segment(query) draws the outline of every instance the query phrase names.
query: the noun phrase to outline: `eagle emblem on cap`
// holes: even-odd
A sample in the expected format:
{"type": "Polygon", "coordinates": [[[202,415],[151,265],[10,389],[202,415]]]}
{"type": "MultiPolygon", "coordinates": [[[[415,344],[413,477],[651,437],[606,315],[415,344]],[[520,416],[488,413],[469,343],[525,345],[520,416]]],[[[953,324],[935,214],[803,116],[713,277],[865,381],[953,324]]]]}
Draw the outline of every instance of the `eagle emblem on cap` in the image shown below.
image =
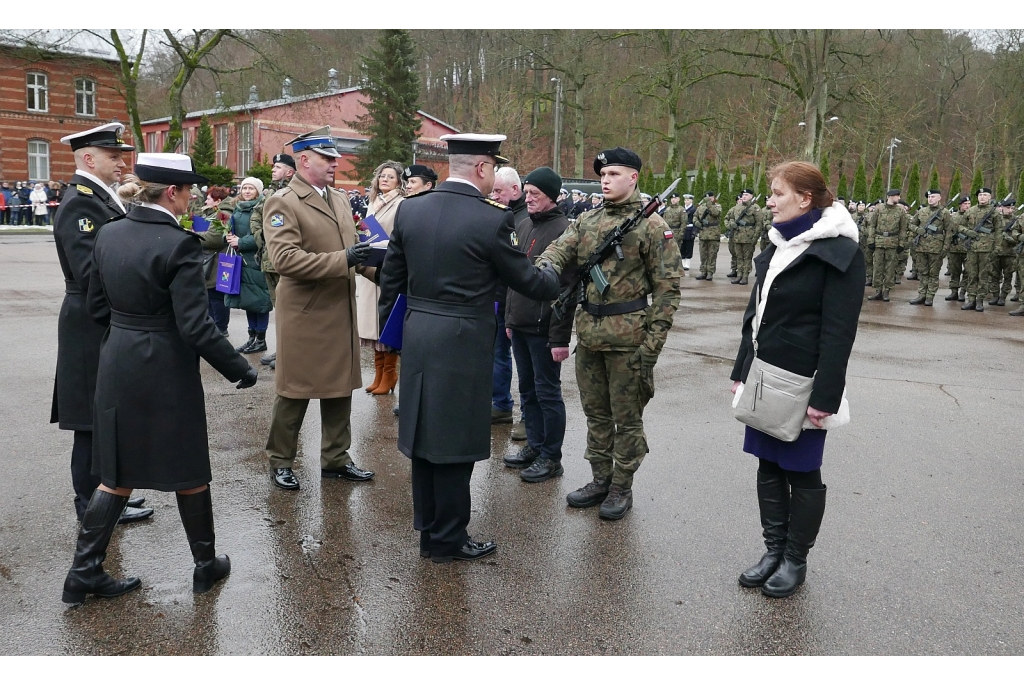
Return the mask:
{"type": "Polygon", "coordinates": [[[601,152],[597,157],[597,158],[601,163],[605,163],[607,162],[607,158],[605,154],[606,153],[601,152]]]}

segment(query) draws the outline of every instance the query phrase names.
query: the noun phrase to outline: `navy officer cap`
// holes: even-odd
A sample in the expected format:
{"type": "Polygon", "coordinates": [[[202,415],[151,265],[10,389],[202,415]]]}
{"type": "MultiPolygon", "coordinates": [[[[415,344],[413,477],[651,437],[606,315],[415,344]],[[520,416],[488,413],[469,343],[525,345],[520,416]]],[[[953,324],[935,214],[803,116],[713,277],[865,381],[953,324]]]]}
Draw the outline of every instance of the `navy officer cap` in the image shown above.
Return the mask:
{"type": "Polygon", "coordinates": [[[601,170],[606,166],[623,166],[634,169],[639,172],[642,166],[641,158],[633,151],[622,147],[617,147],[612,149],[604,150],[596,156],[593,166],[595,173],[600,174],[601,170]]]}
{"type": "Polygon", "coordinates": [[[281,153],[274,156],[272,160],[272,164],[280,163],[290,167],[294,170],[296,170],[296,164],[294,158],[290,155],[283,153],[281,153]]]}
{"type": "Polygon", "coordinates": [[[97,147],[127,151],[134,151],[135,147],[124,142],[122,136],[125,126],[118,121],[98,126],[82,132],[71,134],[61,138],[61,143],[69,143],[73,151],[88,147],[97,147]]]}
{"type": "Polygon", "coordinates": [[[448,143],[448,155],[483,155],[493,157],[497,163],[504,164],[510,163],[508,159],[500,155],[500,143],[507,139],[505,135],[496,134],[461,133],[463,134],[451,134],[441,135],[440,140],[448,143]]]}

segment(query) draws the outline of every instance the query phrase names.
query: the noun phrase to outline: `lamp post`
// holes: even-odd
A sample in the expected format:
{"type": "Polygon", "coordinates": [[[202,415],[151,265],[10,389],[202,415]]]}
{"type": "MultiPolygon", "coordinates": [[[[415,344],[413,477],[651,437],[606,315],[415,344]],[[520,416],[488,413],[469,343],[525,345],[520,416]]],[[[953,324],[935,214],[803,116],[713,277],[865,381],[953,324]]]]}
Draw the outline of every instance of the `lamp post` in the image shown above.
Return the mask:
{"type": "Polygon", "coordinates": [[[892,188],[891,180],[894,149],[902,142],[900,139],[893,137],[890,142],[889,151],[888,178],[887,176],[887,190],[892,188]]]}
{"type": "Polygon", "coordinates": [[[557,77],[552,77],[550,80],[556,84],[556,88],[554,118],[554,128],[553,161],[552,168],[556,173],[560,175],[561,116],[560,112],[561,108],[562,86],[561,80],[557,77]]]}

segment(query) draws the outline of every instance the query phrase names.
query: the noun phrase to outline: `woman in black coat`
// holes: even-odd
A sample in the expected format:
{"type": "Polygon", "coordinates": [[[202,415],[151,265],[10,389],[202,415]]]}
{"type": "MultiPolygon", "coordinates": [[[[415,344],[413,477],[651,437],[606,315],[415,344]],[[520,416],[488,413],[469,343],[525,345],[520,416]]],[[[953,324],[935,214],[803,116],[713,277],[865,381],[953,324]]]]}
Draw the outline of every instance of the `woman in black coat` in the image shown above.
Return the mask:
{"type": "Polygon", "coordinates": [[[767,203],[773,214],[772,245],[754,259],[757,281],[743,319],[741,344],[731,376],[733,394],[740,394],[755,354],[751,334],[757,326],[758,359],[814,380],[803,428],[795,442],[786,442],[747,426],[743,450],[759,458],[757,490],[766,551],[761,560],[741,575],[738,582],[745,587],[760,587],[767,596],[784,597],[793,594],[806,577],[806,555],[816,539],[824,513],[826,490],[820,472],[827,429],[849,422],[849,411],[845,396],[845,377],[862,303],[865,273],[864,256],[859,247],[857,226],[842,203],[835,203],[819,169],[805,162],[790,162],[775,167],[770,173],[772,194],[767,203]]]}
{"type": "Polygon", "coordinates": [[[102,341],[94,405],[94,472],[102,480],[83,517],[73,565],[65,580],[63,602],[80,604],[88,593],[107,598],[120,595],[139,587],[139,579],[114,580],[101,566],[112,531],[133,488],[177,491],[178,508],[195,562],[192,590],[203,593],[231,571],[229,559],[215,554],[212,506],[209,485],[211,478],[204,396],[199,367],[200,356],[240,388],[254,386],[257,372],[234,350],[209,317],[200,241],[178,224],[176,217],[188,211],[190,185],[207,181],[193,171],[192,160],[182,154],[140,154],[134,170],[138,178],[137,202],[126,218],[107,224],[96,240],[87,304],[92,318],[109,327],[102,341]]]}

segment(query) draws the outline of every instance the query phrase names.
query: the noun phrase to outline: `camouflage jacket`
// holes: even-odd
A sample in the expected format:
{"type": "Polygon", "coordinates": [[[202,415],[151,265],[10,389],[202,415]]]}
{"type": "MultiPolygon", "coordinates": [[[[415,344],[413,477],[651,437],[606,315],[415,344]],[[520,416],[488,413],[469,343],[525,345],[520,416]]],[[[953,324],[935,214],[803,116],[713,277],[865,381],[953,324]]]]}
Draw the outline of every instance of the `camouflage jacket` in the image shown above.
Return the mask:
{"type": "Polygon", "coordinates": [[[970,238],[971,245],[969,252],[988,253],[993,251],[1004,226],[1004,220],[998,209],[992,211],[994,206],[990,203],[985,205],[976,205],[967,210],[962,220],[962,232],[970,238]],[[990,232],[979,231],[975,230],[984,217],[984,222],[981,227],[989,230],[990,232]]]}
{"type": "Polygon", "coordinates": [[[676,229],[680,228],[683,224],[683,220],[686,216],[685,210],[682,205],[675,205],[673,206],[669,206],[665,211],[663,217],[666,222],[671,228],[676,229]]]}
{"type": "Polygon", "coordinates": [[[948,250],[951,239],[957,229],[952,217],[945,208],[925,205],[910,220],[910,230],[915,236],[912,242],[916,243],[916,251],[921,253],[934,254],[940,254],[948,250]]]}
{"type": "Polygon", "coordinates": [[[694,214],[694,226],[700,240],[720,240],[721,234],[721,230],[719,226],[722,213],[722,207],[719,203],[708,204],[702,200],[694,214]]]}
{"type": "Polygon", "coordinates": [[[250,230],[256,243],[260,260],[261,270],[265,273],[277,273],[269,256],[269,252],[266,248],[263,231],[264,213],[266,205],[266,200],[282,188],[288,185],[287,182],[281,183],[276,182],[271,184],[271,187],[265,190],[263,194],[263,200],[258,207],[254,208],[250,220],[250,230]]]}
{"type": "Polygon", "coordinates": [[[853,216],[854,219],[858,227],[859,237],[859,243],[862,248],[866,248],[869,234],[869,224],[871,216],[866,209],[862,211],[858,210],[853,216]]]}
{"type": "MultiPolygon", "coordinates": [[[[579,344],[596,351],[631,351],[642,345],[652,352],[660,353],[672,324],[673,316],[680,303],[681,258],[676,241],[666,237],[667,225],[661,217],[652,215],[626,236],[621,246],[625,258],[621,262],[612,255],[600,265],[611,287],[603,298],[591,282],[586,287],[586,301],[596,304],[624,303],[651,296],[653,302],[645,309],[624,314],[596,317],[581,309],[577,312],[575,322],[579,344]]],[[[642,206],[639,193],[635,191],[624,203],[607,202],[600,208],[584,213],[573,222],[561,236],[548,246],[540,258],[550,261],[559,272],[585,262],[608,233],[642,206]]]]}
{"type": "Polygon", "coordinates": [[[730,208],[725,220],[727,229],[732,231],[732,238],[735,243],[745,244],[756,242],[760,234],[760,209],[756,204],[744,203],[730,208]]]}
{"type": "Polygon", "coordinates": [[[759,223],[761,240],[768,242],[768,233],[772,227],[773,219],[771,208],[766,206],[759,211],[759,223]]]}
{"type": "Polygon", "coordinates": [[[959,233],[963,232],[965,212],[957,210],[951,217],[953,224],[953,234],[949,243],[948,252],[964,254],[968,251],[963,236],[959,233]]]}
{"type": "Polygon", "coordinates": [[[869,245],[873,244],[877,248],[893,248],[906,247],[907,241],[907,232],[909,221],[907,214],[897,205],[881,205],[875,211],[875,215],[871,221],[868,240],[869,245]]]}
{"type": "Polygon", "coordinates": [[[1015,257],[1014,248],[1018,241],[1014,236],[1014,231],[1018,230],[1021,223],[1021,217],[1013,216],[1008,217],[1004,215],[1003,218],[1004,226],[997,239],[994,254],[998,256],[1004,256],[1015,257]]]}

